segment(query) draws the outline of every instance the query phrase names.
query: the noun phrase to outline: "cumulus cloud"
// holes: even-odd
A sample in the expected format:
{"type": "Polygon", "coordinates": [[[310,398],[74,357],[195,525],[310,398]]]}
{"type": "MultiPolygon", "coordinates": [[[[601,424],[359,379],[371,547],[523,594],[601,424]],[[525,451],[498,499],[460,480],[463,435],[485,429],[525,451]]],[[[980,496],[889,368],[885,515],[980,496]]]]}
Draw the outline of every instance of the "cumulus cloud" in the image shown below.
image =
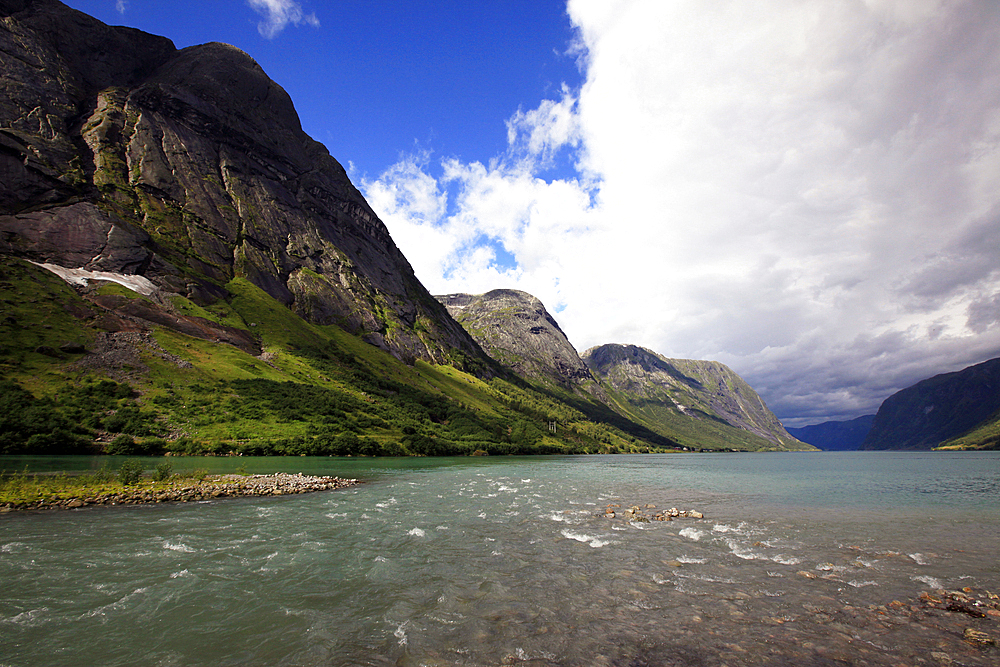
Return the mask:
{"type": "Polygon", "coordinates": [[[435,293],[513,287],[534,293],[552,309],[577,349],[608,342],[637,343],[674,357],[719,359],[744,376],[787,423],[795,425],[873,412],[887,395],[923,378],[1000,355],[1000,42],[1000,9],[989,0],[869,0],[853,3],[718,0],[632,1],[570,0],[568,7],[586,77],[581,87],[512,114],[506,126],[509,149],[486,164],[410,156],[363,187],[428,289],[435,293]],[[571,151],[576,177],[545,181],[541,176],[559,151],[571,151]],[[517,262],[501,262],[496,247],[517,262]]]}
{"type": "Polygon", "coordinates": [[[267,39],[272,39],[282,32],[290,24],[297,26],[304,24],[319,28],[320,22],[314,13],[306,14],[299,3],[292,0],[247,0],[250,7],[263,16],[264,20],[258,23],[258,32],[267,39]]]}

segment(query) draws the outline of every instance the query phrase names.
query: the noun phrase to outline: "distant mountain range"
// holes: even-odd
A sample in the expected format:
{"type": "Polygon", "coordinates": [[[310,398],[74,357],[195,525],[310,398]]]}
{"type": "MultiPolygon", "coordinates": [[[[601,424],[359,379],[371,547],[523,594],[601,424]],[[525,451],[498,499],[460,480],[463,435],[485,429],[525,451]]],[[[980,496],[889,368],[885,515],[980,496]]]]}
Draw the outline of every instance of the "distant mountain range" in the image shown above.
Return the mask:
{"type": "Polygon", "coordinates": [[[169,40],[128,28],[110,27],[55,0],[0,0],[0,82],[0,348],[0,453],[68,453],[72,452],[397,455],[640,452],[692,449],[809,449],[788,435],[753,390],[722,364],[663,359],[651,351],[629,346],[603,346],[582,360],[538,298],[512,290],[432,298],[376,215],[326,148],[303,133],[291,99],[247,53],[217,42],[178,50],[169,40]]]}
{"type": "Polygon", "coordinates": [[[798,428],[787,428],[788,432],[801,440],[824,450],[910,450],[953,449],[1000,449],[1000,357],[969,367],[960,371],[934,376],[893,394],[882,403],[876,415],[868,415],[847,421],[834,421],[798,428]]]}
{"type": "Polygon", "coordinates": [[[719,362],[667,359],[648,349],[632,345],[609,344],[589,349],[581,358],[542,303],[532,295],[514,290],[495,290],[481,295],[459,294],[436,296],[493,359],[536,381],[599,400],[620,415],[687,449],[806,449],[810,448],[788,434],[755,391],[730,369],[719,362]]]}
{"type": "Polygon", "coordinates": [[[800,440],[826,451],[847,451],[860,449],[872,426],[875,415],[867,415],[850,420],[842,421],[831,421],[804,427],[785,427],[789,433],[800,440]]]}

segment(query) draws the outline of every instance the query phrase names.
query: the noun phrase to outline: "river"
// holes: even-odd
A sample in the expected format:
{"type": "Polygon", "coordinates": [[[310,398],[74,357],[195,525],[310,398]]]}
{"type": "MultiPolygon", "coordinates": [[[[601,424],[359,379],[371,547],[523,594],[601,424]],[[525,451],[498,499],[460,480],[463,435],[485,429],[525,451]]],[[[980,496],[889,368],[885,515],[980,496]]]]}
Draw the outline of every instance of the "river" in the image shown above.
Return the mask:
{"type": "MultiPolygon", "coordinates": [[[[921,593],[966,588],[975,599],[1000,591],[1000,453],[830,453],[626,455],[578,457],[171,459],[176,469],[324,474],[361,478],[365,484],[343,490],[286,497],[0,514],[0,666],[119,665],[836,665],[999,664],[1000,650],[962,640],[968,628],[1000,641],[1000,618],[945,610],[921,593]],[[672,507],[703,512],[704,519],[629,521],[632,505],[649,517],[672,507]]],[[[5,458],[6,470],[96,469],[108,458],[5,458]]]]}

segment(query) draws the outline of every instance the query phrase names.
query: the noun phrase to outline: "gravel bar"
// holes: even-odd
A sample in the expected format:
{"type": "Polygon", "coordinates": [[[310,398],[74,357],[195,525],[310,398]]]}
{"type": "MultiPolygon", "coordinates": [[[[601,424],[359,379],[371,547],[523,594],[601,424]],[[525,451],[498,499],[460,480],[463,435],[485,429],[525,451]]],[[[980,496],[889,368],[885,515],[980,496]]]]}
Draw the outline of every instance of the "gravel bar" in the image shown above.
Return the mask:
{"type": "Polygon", "coordinates": [[[268,475],[210,475],[199,481],[183,479],[173,485],[150,488],[149,484],[139,483],[117,493],[84,494],[76,497],[45,500],[24,504],[0,506],[0,511],[55,509],[73,509],[98,505],[122,505],[201,501],[234,497],[256,497],[289,495],[341,489],[358,484],[358,480],[321,476],[311,476],[300,474],[277,473],[268,475]]]}

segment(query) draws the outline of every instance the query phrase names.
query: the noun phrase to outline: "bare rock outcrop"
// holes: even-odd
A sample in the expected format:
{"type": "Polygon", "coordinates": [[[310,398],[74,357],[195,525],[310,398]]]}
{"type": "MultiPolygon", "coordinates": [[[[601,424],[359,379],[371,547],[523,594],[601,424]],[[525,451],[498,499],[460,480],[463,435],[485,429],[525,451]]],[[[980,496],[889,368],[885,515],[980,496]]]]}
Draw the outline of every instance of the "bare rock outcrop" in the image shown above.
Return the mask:
{"type": "Polygon", "coordinates": [[[462,325],[491,357],[523,376],[546,380],[569,388],[583,386],[599,392],[596,381],[558,324],[539,299],[525,292],[511,289],[496,289],[481,295],[461,294],[439,295],[435,297],[447,308],[452,317],[462,325]]]}
{"type": "Polygon", "coordinates": [[[182,294],[203,305],[226,296],[225,285],[234,278],[244,277],[305,318],[319,324],[336,324],[403,358],[476,365],[482,351],[427,292],[373,210],[324,146],[304,134],[290,97],[244,51],[215,42],[177,50],[169,40],[132,29],[108,26],[53,0],[0,0],[0,251],[66,267],[144,275],[164,290],[182,294]]]}

